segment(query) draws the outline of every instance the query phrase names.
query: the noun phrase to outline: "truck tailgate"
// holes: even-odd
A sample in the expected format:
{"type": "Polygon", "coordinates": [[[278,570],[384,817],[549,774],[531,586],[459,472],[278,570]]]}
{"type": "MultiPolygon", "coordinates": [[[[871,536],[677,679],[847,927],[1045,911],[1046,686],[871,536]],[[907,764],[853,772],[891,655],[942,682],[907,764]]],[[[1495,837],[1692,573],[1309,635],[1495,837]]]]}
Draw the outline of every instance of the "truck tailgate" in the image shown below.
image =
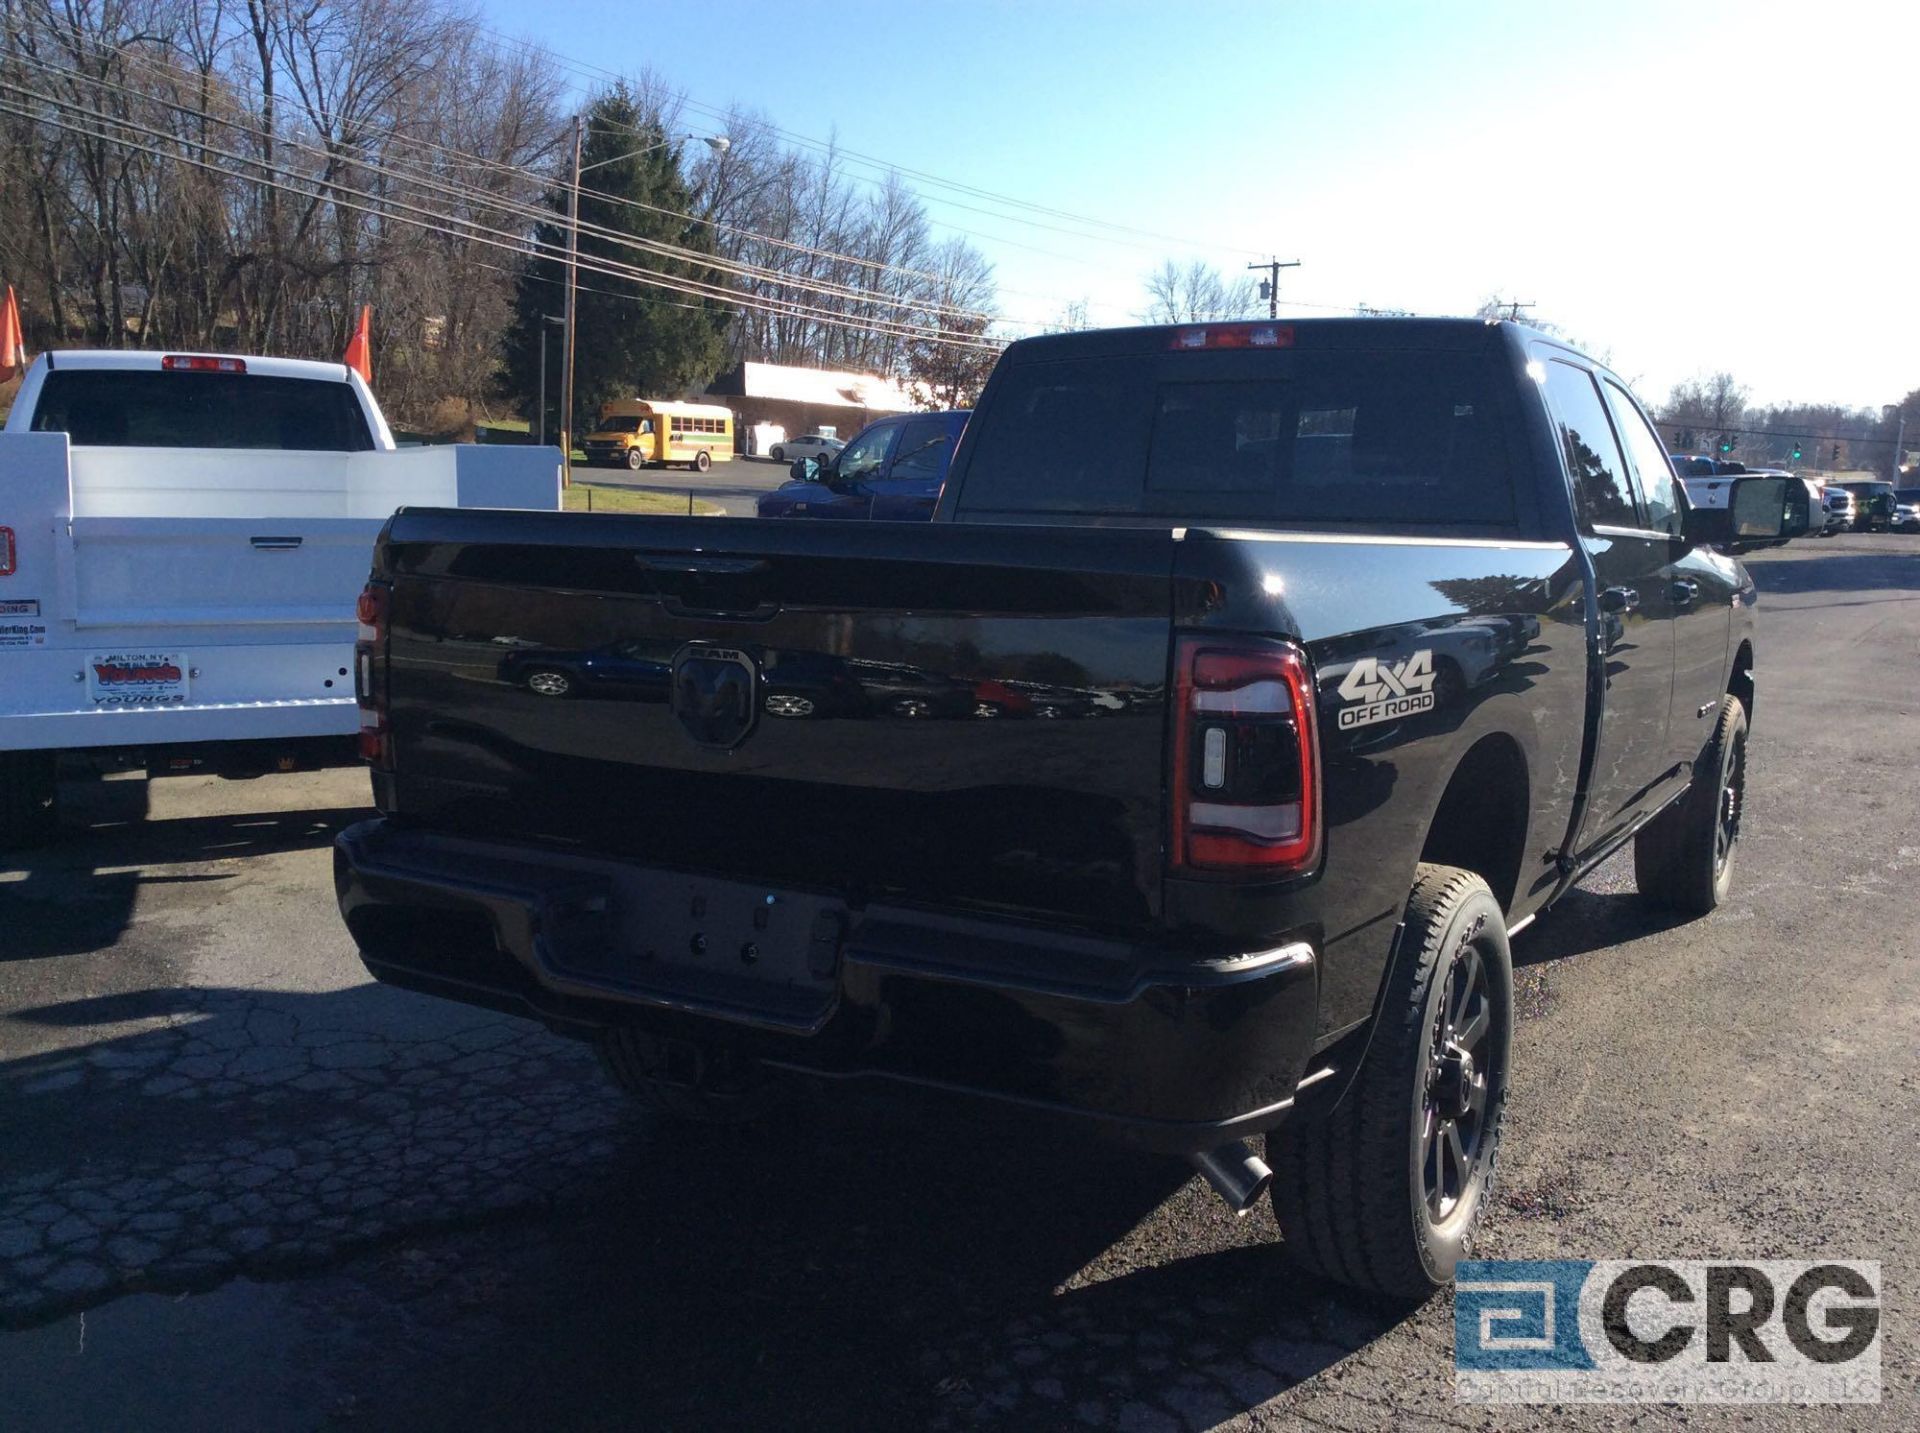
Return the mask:
{"type": "Polygon", "coordinates": [[[558,842],[657,864],[866,897],[994,910],[1121,932],[1148,926],[1158,913],[1163,835],[1163,741],[1175,536],[1164,530],[824,524],[407,510],[396,516],[376,558],[376,574],[394,581],[387,686],[394,757],[393,808],[400,817],[476,834],[558,842]]]}

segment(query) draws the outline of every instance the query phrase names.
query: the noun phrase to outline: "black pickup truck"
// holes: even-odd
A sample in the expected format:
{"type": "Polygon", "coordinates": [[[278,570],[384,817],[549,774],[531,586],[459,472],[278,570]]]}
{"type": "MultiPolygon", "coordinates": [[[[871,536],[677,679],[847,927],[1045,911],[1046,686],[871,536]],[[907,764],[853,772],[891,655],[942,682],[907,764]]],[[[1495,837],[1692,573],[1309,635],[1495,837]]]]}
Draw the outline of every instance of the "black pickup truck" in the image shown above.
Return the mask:
{"type": "Polygon", "coordinates": [[[1754,683],[1754,589],[1732,552],[1792,534],[1782,479],[1742,479],[1727,509],[1689,512],[1656,431],[1616,376],[1542,334],[1504,322],[1365,319],[1128,329],[1027,339],[1007,349],[963,438],[933,523],[821,524],[405,509],[386,528],[362,604],[358,684],[380,818],[348,829],[335,847],[339,906],[371,972],[390,983],[538,1018],[596,1043],[613,1078],[654,1109],[698,1119],[753,1116],[791,1076],[881,1077],[1078,1115],[1139,1146],[1188,1156],[1237,1209],[1270,1192],[1289,1255],[1328,1277],[1410,1299],[1449,1279],[1487,1196],[1508,1082],[1513,1015],[1508,937],[1630,839],[1644,896],[1698,914],[1725,899],[1743,812],[1754,683]],[[613,649],[650,663],[661,679],[543,691],[519,678],[540,655],[613,649]]]}

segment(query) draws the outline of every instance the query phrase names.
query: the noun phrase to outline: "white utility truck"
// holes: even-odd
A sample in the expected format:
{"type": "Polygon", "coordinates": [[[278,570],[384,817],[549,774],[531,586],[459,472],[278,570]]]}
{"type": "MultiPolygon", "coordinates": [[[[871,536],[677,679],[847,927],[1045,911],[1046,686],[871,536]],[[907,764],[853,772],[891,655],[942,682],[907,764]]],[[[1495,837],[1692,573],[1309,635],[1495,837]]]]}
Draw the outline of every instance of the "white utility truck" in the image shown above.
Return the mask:
{"type": "Polygon", "coordinates": [[[30,366],[0,437],[0,848],[49,835],[57,819],[57,766],[61,753],[109,750],[158,774],[202,765],[240,775],[351,757],[359,722],[352,677],[355,607],[379,529],[399,505],[557,509],[561,459],[555,448],[454,446],[399,449],[365,382],[341,363],[223,355],[50,351],[30,366]]]}

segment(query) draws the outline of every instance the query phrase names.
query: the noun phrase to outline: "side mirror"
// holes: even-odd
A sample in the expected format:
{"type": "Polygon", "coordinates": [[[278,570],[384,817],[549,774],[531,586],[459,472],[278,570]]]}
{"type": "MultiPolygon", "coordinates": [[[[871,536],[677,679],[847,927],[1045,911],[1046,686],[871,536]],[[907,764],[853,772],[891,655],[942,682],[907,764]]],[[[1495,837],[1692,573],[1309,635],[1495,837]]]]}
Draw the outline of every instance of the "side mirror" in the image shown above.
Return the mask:
{"type": "Polygon", "coordinates": [[[1689,546],[1712,545],[1735,554],[1775,545],[1808,532],[1811,518],[1804,485],[1788,478],[1732,477],[1725,488],[1725,505],[1690,509],[1686,516],[1683,531],[1689,546]]]}
{"type": "Polygon", "coordinates": [[[790,466],[790,476],[794,481],[814,482],[819,480],[820,463],[815,458],[798,458],[790,466]]]}

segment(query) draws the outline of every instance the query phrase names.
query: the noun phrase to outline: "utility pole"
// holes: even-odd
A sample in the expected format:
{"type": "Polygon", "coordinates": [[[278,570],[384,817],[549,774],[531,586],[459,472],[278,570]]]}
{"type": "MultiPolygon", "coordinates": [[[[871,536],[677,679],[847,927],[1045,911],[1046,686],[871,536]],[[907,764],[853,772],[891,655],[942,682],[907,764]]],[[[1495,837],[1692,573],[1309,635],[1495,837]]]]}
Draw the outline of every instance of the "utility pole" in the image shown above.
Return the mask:
{"type": "Polygon", "coordinates": [[[579,233],[579,201],[584,120],[577,114],[575,119],[568,203],[568,240],[565,297],[565,342],[562,379],[561,412],[559,416],[560,444],[563,455],[563,485],[570,485],[572,440],[571,431],[575,383],[576,298],[579,233]]]}
{"type": "Polygon", "coordinates": [[[1261,284],[1262,296],[1268,300],[1270,319],[1277,319],[1279,272],[1282,268],[1301,267],[1301,261],[1282,262],[1275,258],[1263,263],[1253,263],[1246,266],[1250,270],[1267,270],[1269,277],[1261,284]]]}
{"type": "Polygon", "coordinates": [[[538,330],[539,347],[537,425],[536,443],[544,447],[547,435],[546,400],[546,380],[548,345],[547,334],[549,326],[561,327],[566,321],[560,316],[542,314],[538,330]]]}
{"type": "Polygon", "coordinates": [[[1884,405],[1883,416],[1897,419],[1896,433],[1890,465],[1890,480],[1898,485],[1901,474],[1901,462],[1904,450],[1904,439],[1905,419],[1904,408],[1896,405],[1884,405]]]}

